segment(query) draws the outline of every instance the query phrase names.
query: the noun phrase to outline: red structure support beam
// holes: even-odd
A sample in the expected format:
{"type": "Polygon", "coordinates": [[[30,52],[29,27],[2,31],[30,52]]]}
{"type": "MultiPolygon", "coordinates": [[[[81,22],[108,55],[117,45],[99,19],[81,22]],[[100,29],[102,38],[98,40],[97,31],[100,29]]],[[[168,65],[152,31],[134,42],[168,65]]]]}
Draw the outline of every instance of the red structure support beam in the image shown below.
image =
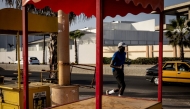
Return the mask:
{"type": "MultiPolygon", "coordinates": [[[[24,104],[24,109],[29,109],[29,103],[28,88],[28,16],[27,9],[27,5],[26,5],[22,7],[22,22],[23,36],[22,34],[23,40],[23,65],[24,81],[24,86],[23,86],[24,88],[23,93],[24,101],[23,106],[24,104]]],[[[18,84],[20,84],[19,82],[18,84]]]]}
{"type": "Polygon", "coordinates": [[[158,87],[158,101],[162,102],[162,69],[163,55],[163,26],[164,16],[163,12],[160,12],[160,20],[159,31],[160,29],[159,36],[159,54],[158,63],[159,71],[158,69],[159,74],[159,78],[158,76],[159,80],[158,84],[159,82],[158,87]]]}
{"type": "Polygon", "coordinates": [[[102,13],[103,11],[102,6],[102,0],[96,0],[96,109],[102,109],[102,97],[103,87],[102,89],[103,85],[103,20],[102,15],[103,17],[102,13]]]}

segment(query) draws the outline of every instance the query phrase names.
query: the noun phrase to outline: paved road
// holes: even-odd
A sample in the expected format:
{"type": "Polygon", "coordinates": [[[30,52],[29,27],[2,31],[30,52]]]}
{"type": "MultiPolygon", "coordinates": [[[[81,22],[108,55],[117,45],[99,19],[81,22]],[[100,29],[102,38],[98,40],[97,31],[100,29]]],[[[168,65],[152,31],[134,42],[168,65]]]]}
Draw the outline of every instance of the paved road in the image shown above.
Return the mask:
{"type": "MultiPolygon", "coordinates": [[[[164,109],[190,109],[190,84],[165,84],[167,85],[163,86],[163,105],[164,109]]],[[[126,85],[126,89],[124,95],[124,96],[140,98],[152,99],[157,100],[157,86],[156,86],[145,80],[146,79],[142,76],[125,76],[126,85]]],[[[71,83],[74,84],[90,85],[93,75],[91,74],[72,74],[71,77],[71,83]]],[[[104,75],[103,78],[103,90],[105,95],[105,89],[113,89],[116,85],[115,79],[114,79],[112,75],[104,75]]],[[[95,96],[95,91],[94,89],[80,88],[80,99],[86,98],[88,97],[95,96]]],[[[15,78],[16,80],[16,76],[11,73],[15,72],[16,71],[0,71],[0,74],[10,78],[15,78]]],[[[32,75],[30,75],[30,80],[33,81],[39,81],[40,75],[38,72],[32,72],[32,75]]],[[[48,77],[48,76],[47,72],[43,77],[48,77]]],[[[11,81],[9,80],[7,78],[7,81],[11,81]]]]}
{"type": "MultiPolygon", "coordinates": [[[[190,84],[165,84],[167,85],[163,86],[163,105],[164,109],[190,109],[190,84]]],[[[125,76],[126,88],[124,95],[125,96],[139,98],[143,98],[157,100],[157,86],[145,80],[146,79],[142,76],[125,76]]],[[[72,81],[73,83],[86,84],[91,82],[90,79],[94,75],[75,74],[74,76],[73,74],[72,81]]],[[[113,89],[115,86],[116,88],[116,83],[112,75],[106,75],[104,76],[103,89],[105,95],[105,89],[113,89]]],[[[81,88],[80,91],[80,95],[84,96],[82,97],[86,97],[89,95],[95,96],[95,90],[91,89],[87,89],[81,88]]]]}

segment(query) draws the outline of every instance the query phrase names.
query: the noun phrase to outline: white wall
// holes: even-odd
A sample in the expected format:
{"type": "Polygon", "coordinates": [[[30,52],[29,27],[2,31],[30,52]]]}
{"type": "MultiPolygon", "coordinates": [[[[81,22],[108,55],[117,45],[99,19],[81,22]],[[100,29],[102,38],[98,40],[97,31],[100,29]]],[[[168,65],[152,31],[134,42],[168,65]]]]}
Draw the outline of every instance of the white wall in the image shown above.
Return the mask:
{"type": "Polygon", "coordinates": [[[129,50],[128,55],[128,57],[131,59],[136,59],[138,57],[146,57],[146,46],[128,46],[128,52],[129,50]]]}
{"type": "MultiPolygon", "coordinates": [[[[147,31],[134,31],[118,30],[104,30],[104,45],[105,45],[109,46],[108,45],[112,46],[116,45],[120,42],[122,41],[126,43],[124,44],[131,45],[156,45],[158,44],[159,36],[159,32],[147,31]]],[[[165,36],[163,39],[163,44],[168,44],[168,38],[167,40],[165,36]]]]}
{"type": "Polygon", "coordinates": [[[146,46],[128,46],[128,51],[138,51],[136,52],[141,51],[146,51],[146,46]]]}
{"type": "Polygon", "coordinates": [[[103,53],[103,57],[112,57],[114,53],[115,52],[111,53],[103,53]]]}
{"type": "Polygon", "coordinates": [[[108,22],[104,22],[103,25],[103,30],[134,30],[134,29],[131,23],[116,23],[108,22]]]}
{"type": "Polygon", "coordinates": [[[103,25],[104,28],[102,29],[107,30],[123,30],[136,31],[140,30],[141,31],[155,31],[155,19],[151,19],[149,20],[143,21],[132,23],[134,22],[126,22],[128,21],[124,22],[126,21],[122,22],[104,22],[103,25]]]}
{"type": "MultiPolygon", "coordinates": [[[[184,53],[184,57],[190,57],[190,49],[188,48],[184,48],[184,51],[189,51],[184,53]]],[[[179,49],[179,48],[178,47],[178,49],[179,49]]]]}
{"type": "Polygon", "coordinates": [[[155,19],[150,19],[152,20],[148,20],[135,23],[132,23],[132,25],[134,28],[134,30],[149,31],[155,31],[155,19]]]}
{"type": "MultiPolygon", "coordinates": [[[[146,46],[128,46],[128,51],[131,51],[129,52],[128,53],[128,57],[131,59],[136,59],[138,57],[146,57],[146,46]]],[[[105,46],[107,47],[103,47],[103,54],[104,52],[103,57],[112,57],[114,52],[116,52],[118,50],[117,46],[105,46]]]]}
{"type": "MultiPolygon", "coordinates": [[[[95,64],[96,60],[96,34],[94,33],[87,33],[83,36],[82,36],[80,40],[77,40],[78,54],[78,60],[79,64],[95,64]]],[[[70,62],[75,62],[75,46],[73,45],[71,45],[70,52],[70,62]]]]}
{"type": "MultiPolygon", "coordinates": [[[[170,45],[163,45],[163,51],[169,51],[167,52],[163,52],[163,56],[166,57],[173,57],[173,47],[170,45]]],[[[154,45],[153,50],[154,51],[156,52],[153,53],[154,57],[159,57],[159,51],[158,53],[159,49],[159,45],[154,45]]]]}
{"type": "MultiPolygon", "coordinates": [[[[173,57],[173,52],[163,52],[163,57],[173,57]]],[[[159,57],[159,52],[154,52],[154,57],[159,57]]]]}
{"type": "Polygon", "coordinates": [[[80,51],[79,56],[79,63],[84,64],[95,64],[96,62],[96,45],[94,44],[88,44],[90,45],[85,46],[87,45],[79,45],[79,53],[80,51]]]}
{"type": "Polygon", "coordinates": [[[9,63],[14,63],[16,55],[16,53],[14,52],[0,52],[0,62],[8,63],[11,62],[9,63]]]}
{"type": "MultiPolygon", "coordinates": [[[[10,63],[8,62],[13,63],[16,61],[16,52],[14,51],[10,52],[0,52],[0,63],[4,62],[5,63],[10,63]]],[[[43,51],[29,51],[28,54],[28,56],[33,57],[37,57],[39,60],[41,64],[43,61],[43,51]]],[[[48,62],[48,59],[49,55],[48,57],[49,54],[46,50],[45,55],[45,62],[49,63],[48,62]]],[[[20,53],[20,57],[22,58],[22,50],[20,53]]]]}
{"type": "MultiPolygon", "coordinates": [[[[79,64],[95,64],[96,62],[96,45],[94,44],[89,44],[85,45],[78,45],[78,60],[79,64]]],[[[70,49],[70,62],[75,62],[75,50],[74,45],[72,45],[72,49],[70,49]]]]}
{"type": "MultiPolygon", "coordinates": [[[[94,43],[88,43],[90,44],[85,43],[83,44],[79,44],[78,47],[78,55],[79,63],[82,64],[95,64],[96,62],[96,44],[94,43]]],[[[129,54],[129,58],[131,59],[135,59],[139,57],[146,57],[146,46],[128,46],[129,54]]],[[[7,62],[13,63],[15,60],[16,52],[14,51],[10,52],[0,52],[0,63],[2,62],[9,63],[7,62]]],[[[103,47],[103,57],[112,57],[114,52],[118,50],[117,47],[118,46],[105,46],[107,47],[103,47]]],[[[163,57],[172,57],[174,56],[172,50],[173,52],[173,50],[172,46],[166,45],[164,45],[163,48],[166,51],[164,52],[163,53],[163,57]],[[169,52],[170,51],[172,52],[169,52]]],[[[33,56],[37,57],[40,61],[41,64],[43,61],[43,51],[29,51],[29,56],[33,56]]],[[[70,50],[70,62],[75,62],[75,51],[74,46],[73,44],[70,50]]],[[[157,52],[154,52],[153,56],[156,57],[158,57],[158,48],[159,48],[158,45],[153,46],[154,50],[152,51],[157,51],[157,52]]],[[[190,57],[190,50],[189,48],[185,48],[185,57],[190,57]]],[[[48,49],[46,49],[45,56],[45,62],[47,62],[48,64],[49,54],[48,49]]],[[[178,53],[177,55],[179,58],[179,48],[177,48],[178,53]]],[[[22,51],[20,54],[22,58],[22,51]]]]}
{"type": "Polygon", "coordinates": [[[70,62],[75,62],[75,48],[74,47],[76,46],[72,45],[71,44],[70,55],[70,62]]]}
{"type": "Polygon", "coordinates": [[[146,52],[130,52],[128,57],[130,58],[128,59],[135,59],[139,57],[146,57],[146,52]]]}
{"type": "MultiPolygon", "coordinates": [[[[173,50],[173,47],[170,45],[163,45],[163,50],[173,50]]],[[[158,51],[159,49],[159,45],[154,45],[154,49],[153,47],[154,51],[158,51]]]]}

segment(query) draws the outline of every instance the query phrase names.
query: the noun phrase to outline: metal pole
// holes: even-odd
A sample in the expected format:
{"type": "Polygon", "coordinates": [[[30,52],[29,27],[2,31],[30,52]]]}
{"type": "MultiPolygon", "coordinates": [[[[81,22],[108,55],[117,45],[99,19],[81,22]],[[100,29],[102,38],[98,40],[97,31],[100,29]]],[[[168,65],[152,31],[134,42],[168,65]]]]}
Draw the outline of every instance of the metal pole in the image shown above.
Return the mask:
{"type": "Polygon", "coordinates": [[[17,50],[18,56],[17,54],[18,64],[18,86],[19,90],[21,86],[20,83],[21,85],[21,80],[20,67],[20,39],[19,32],[17,32],[17,50]]]}
{"type": "Polygon", "coordinates": [[[43,72],[40,73],[41,79],[41,85],[43,85],[43,78],[42,74],[43,72]]]}
{"type": "Polygon", "coordinates": [[[45,64],[45,35],[44,33],[44,37],[43,46],[43,64],[45,64]]]}
{"type": "Polygon", "coordinates": [[[159,76],[158,79],[159,77],[158,91],[158,101],[162,102],[162,68],[163,54],[163,24],[164,16],[163,12],[160,12],[160,21],[159,28],[160,32],[159,33],[159,55],[158,62],[159,66],[158,64],[159,69],[158,70],[159,76]]]}
{"type": "Polygon", "coordinates": [[[102,4],[102,0],[96,0],[96,109],[102,109],[102,94],[103,90],[102,86],[103,82],[102,83],[103,79],[103,24],[102,11],[103,13],[102,4]]]}
{"type": "Polygon", "coordinates": [[[16,36],[16,61],[18,61],[18,53],[17,50],[18,52],[17,45],[18,43],[17,38],[17,34],[16,36]]]}
{"type": "Polygon", "coordinates": [[[24,96],[24,100],[22,101],[24,101],[23,106],[24,104],[24,109],[29,109],[29,103],[28,88],[28,16],[27,9],[27,5],[26,5],[22,7],[22,23],[23,37],[22,35],[23,39],[23,65],[24,81],[24,87],[23,85],[24,89],[23,92],[24,96]]]}

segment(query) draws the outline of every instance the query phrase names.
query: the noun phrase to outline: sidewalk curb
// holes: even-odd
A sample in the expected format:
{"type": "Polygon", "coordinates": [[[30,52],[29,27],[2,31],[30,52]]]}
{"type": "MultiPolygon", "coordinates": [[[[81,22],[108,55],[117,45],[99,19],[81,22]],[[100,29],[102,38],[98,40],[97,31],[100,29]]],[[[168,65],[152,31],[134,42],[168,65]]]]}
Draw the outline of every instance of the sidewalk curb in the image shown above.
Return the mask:
{"type": "MultiPolygon", "coordinates": [[[[125,65],[124,70],[124,74],[127,75],[143,76],[146,74],[146,69],[151,67],[154,65],[131,65],[129,66],[125,65]]],[[[49,70],[49,65],[29,65],[29,71],[39,72],[43,69],[45,70],[49,70]]],[[[0,64],[0,69],[1,71],[6,70],[12,70],[16,71],[17,67],[17,64],[0,64]]],[[[94,74],[95,72],[96,71],[92,71],[76,68],[74,66],[71,73],[82,74],[94,74]]],[[[103,74],[106,75],[112,75],[112,70],[110,66],[108,65],[103,65],[103,74]]]]}

